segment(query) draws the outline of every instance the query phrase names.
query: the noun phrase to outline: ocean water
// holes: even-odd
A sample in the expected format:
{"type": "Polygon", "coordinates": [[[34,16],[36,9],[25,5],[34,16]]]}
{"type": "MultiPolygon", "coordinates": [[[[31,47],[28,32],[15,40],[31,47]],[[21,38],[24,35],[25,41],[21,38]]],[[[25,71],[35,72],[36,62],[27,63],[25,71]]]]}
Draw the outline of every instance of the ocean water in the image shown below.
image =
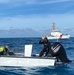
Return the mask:
{"type": "MultiPolygon", "coordinates": [[[[59,66],[49,67],[0,67],[0,75],[74,75],[74,39],[73,37],[68,40],[58,40],[60,42],[64,47],[66,51],[67,55],[70,60],[73,60],[73,62],[71,64],[59,66]]],[[[27,44],[33,44],[33,50],[32,54],[37,54],[41,51],[42,45],[38,44],[38,43],[40,39],[41,38],[0,38],[0,46],[7,45],[9,46],[10,51],[12,51],[16,53],[23,53],[24,49],[24,46],[27,44]]],[[[51,44],[57,41],[57,40],[53,40],[49,40],[51,44]]]]}

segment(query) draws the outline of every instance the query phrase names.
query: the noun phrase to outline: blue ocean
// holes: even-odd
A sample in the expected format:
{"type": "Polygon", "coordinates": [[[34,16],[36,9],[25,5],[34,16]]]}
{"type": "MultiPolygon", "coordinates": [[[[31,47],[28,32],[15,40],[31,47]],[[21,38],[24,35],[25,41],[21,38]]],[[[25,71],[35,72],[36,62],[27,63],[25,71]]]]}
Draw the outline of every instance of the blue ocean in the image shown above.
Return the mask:
{"type": "MultiPolygon", "coordinates": [[[[70,64],[58,66],[48,67],[0,67],[0,75],[74,75],[74,62],[73,62],[70,64]]],[[[11,52],[12,51],[16,53],[23,53],[24,51],[24,46],[27,44],[33,44],[33,50],[32,54],[37,54],[41,51],[42,45],[41,45],[38,43],[40,39],[41,38],[31,38],[33,37],[29,38],[28,37],[24,38],[0,38],[0,46],[8,45],[11,52]]],[[[66,51],[67,55],[69,59],[74,61],[74,38],[72,37],[68,40],[59,40],[57,41],[59,42],[63,45],[66,51]]],[[[49,40],[51,44],[52,44],[58,40],[50,40],[49,40]]]]}

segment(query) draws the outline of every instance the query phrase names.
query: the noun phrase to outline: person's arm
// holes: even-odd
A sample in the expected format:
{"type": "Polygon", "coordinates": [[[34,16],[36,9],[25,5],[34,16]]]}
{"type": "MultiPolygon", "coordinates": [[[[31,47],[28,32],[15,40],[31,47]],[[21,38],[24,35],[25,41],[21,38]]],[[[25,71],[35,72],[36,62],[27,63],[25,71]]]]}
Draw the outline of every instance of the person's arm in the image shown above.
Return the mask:
{"type": "Polygon", "coordinates": [[[44,44],[44,40],[43,42],[42,37],[39,42],[39,44],[44,44]]]}

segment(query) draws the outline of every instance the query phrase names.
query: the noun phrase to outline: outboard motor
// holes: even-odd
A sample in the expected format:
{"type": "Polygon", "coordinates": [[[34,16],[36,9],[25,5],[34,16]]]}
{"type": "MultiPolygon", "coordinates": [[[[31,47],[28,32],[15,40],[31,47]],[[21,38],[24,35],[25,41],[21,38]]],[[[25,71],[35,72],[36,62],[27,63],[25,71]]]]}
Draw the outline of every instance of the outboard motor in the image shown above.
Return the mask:
{"type": "Polygon", "coordinates": [[[57,58],[57,60],[61,60],[59,61],[66,63],[72,62],[67,58],[66,52],[64,48],[59,42],[56,42],[51,45],[51,49],[50,52],[52,56],[57,58]]]}

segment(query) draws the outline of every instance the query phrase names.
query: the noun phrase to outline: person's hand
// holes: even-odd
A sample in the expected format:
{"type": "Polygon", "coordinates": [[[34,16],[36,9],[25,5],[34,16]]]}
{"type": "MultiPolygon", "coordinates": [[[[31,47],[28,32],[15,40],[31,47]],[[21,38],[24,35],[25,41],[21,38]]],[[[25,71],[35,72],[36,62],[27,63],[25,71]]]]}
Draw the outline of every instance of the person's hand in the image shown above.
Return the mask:
{"type": "Polygon", "coordinates": [[[43,38],[39,39],[42,40],[42,39],[43,38]]]}

